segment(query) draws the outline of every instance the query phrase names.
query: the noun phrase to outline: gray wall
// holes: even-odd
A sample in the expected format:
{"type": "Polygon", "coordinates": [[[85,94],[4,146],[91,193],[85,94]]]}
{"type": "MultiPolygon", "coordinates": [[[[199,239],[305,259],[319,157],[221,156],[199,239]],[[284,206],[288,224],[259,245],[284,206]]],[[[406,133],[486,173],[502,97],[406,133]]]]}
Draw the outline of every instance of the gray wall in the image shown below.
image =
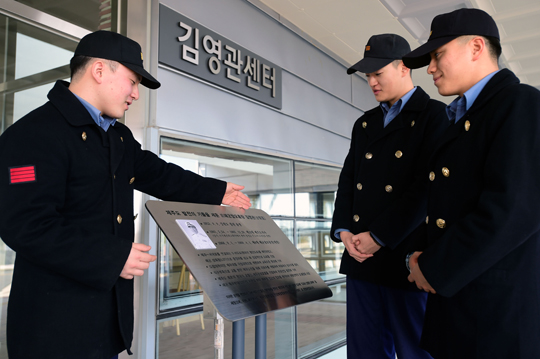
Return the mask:
{"type": "Polygon", "coordinates": [[[194,1],[164,0],[160,2],[281,67],[283,71],[283,106],[281,110],[274,109],[201,82],[174,70],[160,66],[157,79],[163,84],[157,93],[157,109],[156,126],[196,139],[225,143],[251,150],[314,161],[341,165],[348,149],[351,131],[355,120],[366,110],[377,105],[366,82],[357,75],[350,76],[346,74],[346,68],[257,8],[243,0],[200,0],[194,1]]]}

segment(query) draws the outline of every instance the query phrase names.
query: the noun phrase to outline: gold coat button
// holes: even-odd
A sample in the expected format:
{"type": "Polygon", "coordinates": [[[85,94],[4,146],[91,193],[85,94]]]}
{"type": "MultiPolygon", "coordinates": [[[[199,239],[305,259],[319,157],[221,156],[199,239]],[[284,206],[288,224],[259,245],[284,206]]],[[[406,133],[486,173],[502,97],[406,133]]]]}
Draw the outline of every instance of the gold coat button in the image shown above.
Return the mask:
{"type": "Polygon", "coordinates": [[[385,188],[386,192],[390,193],[391,191],[392,193],[393,189],[391,185],[389,185],[385,186],[385,188]]]}
{"type": "Polygon", "coordinates": [[[429,216],[426,216],[425,223],[428,224],[429,222],[429,216]]]}
{"type": "Polygon", "coordinates": [[[360,221],[359,220],[359,216],[355,214],[353,217],[353,220],[356,222],[360,221]]]}
{"type": "Polygon", "coordinates": [[[445,220],[439,218],[439,219],[436,220],[436,224],[438,227],[442,229],[446,227],[446,223],[445,220]]]}
{"type": "Polygon", "coordinates": [[[120,137],[120,138],[123,143],[123,137],[120,137]]]}
{"type": "Polygon", "coordinates": [[[132,177],[129,182],[129,184],[133,184],[134,180],[135,182],[135,177],[132,177]]]}
{"type": "Polygon", "coordinates": [[[87,136],[86,132],[82,132],[82,135],[81,136],[83,141],[86,141],[87,140],[87,136]]]}
{"type": "Polygon", "coordinates": [[[120,225],[122,222],[122,217],[123,216],[119,215],[117,217],[117,221],[120,225]]]}
{"type": "Polygon", "coordinates": [[[411,123],[411,127],[414,127],[415,123],[414,119],[411,123]]]}
{"type": "Polygon", "coordinates": [[[399,150],[395,152],[396,159],[397,157],[398,159],[402,157],[403,154],[402,151],[399,150]]]}
{"type": "Polygon", "coordinates": [[[449,169],[445,167],[442,168],[442,173],[445,177],[449,177],[450,173],[449,169]]]}
{"type": "Polygon", "coordinates": [[[430,181],[434,181],[435,177],[435,174],[432,170],[429,174],[429,179],[430,181]]]}
{"type": "Polygon", "coordinates": [[[367,122],[364,121],[362,124],[362,127],[365,128],[367,127],[367,122]]]}
{"type": "Polygon", "coordinates": [[[362,186],[363,187],[361,183],[358,183],[357,185],[357,189],[360,190],[362,190],[362,186]]]}
{"type": "Polygon", "coordinates": [[[116,179],[116,175],[114,173],[113,178],[114,179],[116,179]]]}
{"type": "Polygon", "coordinates": [[[373,155],[373,154],[368,152],[368,153],[365,154],[365,158],[368,159],[372,159],[373,155]]]}
{"type": "Polygon", "coordinates": [[[469,131],[470,127],[470,121],[468,120],[466,120],[464,124],[465,131],[469,131]]]}

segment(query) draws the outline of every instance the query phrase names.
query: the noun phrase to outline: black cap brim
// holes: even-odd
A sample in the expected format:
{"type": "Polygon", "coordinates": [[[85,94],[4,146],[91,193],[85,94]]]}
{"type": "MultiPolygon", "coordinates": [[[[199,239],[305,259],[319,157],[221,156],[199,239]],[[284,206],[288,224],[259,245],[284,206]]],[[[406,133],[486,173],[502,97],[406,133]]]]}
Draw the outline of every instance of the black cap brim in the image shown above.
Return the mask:
{"type": "Polygon", "coordinates": [[[452,35],[429,40],[424,44],[419,47],[403,57],[403,61],[406,67],[411,69],[415,69],[423,67],[428,65],[431,61],[431,57],[430,53],[440,47],[460,36],[461,35],[452,35]]]}
{"type": "Polygon", "coordinates": [[[146,87],[150,89],[156,89],[160,87],[161,85],[160,83],[142,67],[140,66],[128,63],[121,62],[124,66],[128,68],[142,77],[141,84],[146,87]]]}
{"type": "Polygon", "coordinates": [[[370,73],[375,72],[381,69],[397,59],[379,58],[369,57],[365,57],[347,70],[347,74],[352,74],[357,71],[364,73],[370,73]]]}

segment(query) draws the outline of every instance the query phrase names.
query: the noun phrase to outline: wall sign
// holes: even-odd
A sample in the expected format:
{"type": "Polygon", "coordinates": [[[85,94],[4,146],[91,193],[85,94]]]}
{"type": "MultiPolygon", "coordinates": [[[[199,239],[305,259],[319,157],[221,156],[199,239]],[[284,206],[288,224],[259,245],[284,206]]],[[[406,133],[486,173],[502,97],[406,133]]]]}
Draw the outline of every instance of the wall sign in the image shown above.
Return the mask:
{"type": "Polygon", "coordinates": [[[169,8],[160,3],[159,28],[159,62],[255,100],[276,108],[282,109],[282,72],[281,68],[267,60],[169,8]]]}

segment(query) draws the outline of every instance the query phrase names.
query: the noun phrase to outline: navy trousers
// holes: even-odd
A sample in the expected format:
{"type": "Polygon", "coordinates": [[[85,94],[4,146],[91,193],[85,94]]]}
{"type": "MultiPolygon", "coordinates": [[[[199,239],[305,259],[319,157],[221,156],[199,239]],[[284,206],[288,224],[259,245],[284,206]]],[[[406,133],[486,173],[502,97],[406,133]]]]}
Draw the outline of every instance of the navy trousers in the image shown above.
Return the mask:
{"type": "Polygon", "coordinates": [[[427,298],[427,293],[392,288],[352,278],[347,275],[347,353],[348,359],[395,359],[396,353],[399,359],[433,359],[428,353],[419,347],[427,298]]]}

